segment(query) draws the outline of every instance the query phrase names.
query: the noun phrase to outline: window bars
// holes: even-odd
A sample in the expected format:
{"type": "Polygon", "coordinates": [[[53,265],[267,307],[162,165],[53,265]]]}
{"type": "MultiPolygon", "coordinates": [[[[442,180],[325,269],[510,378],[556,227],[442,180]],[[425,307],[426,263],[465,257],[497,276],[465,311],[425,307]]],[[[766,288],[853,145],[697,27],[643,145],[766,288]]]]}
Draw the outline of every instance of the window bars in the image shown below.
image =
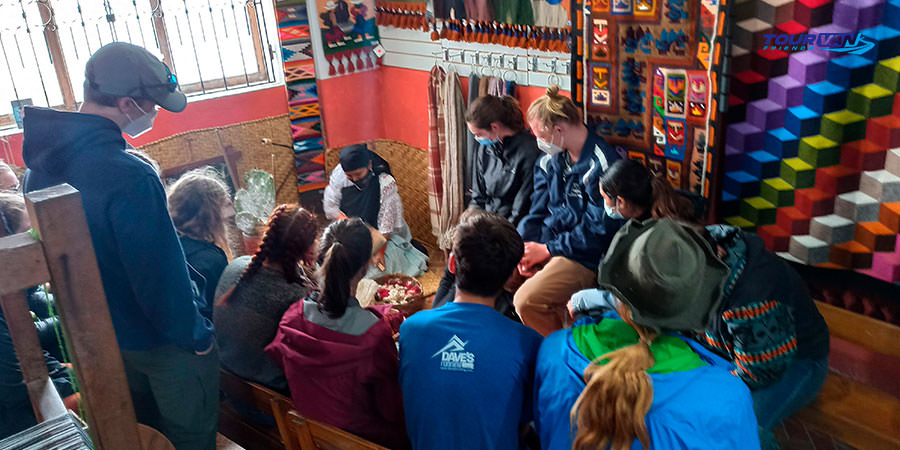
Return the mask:
{"type": "Polygon", "coordinates": [[[276,46],[269,38],[269,30],[274,27],[272,6],[260,0],[0,0],[0,63],[5,67],[0,72],[0,129],[13,125],[12,101],[30,99],[34,105],[74,110],[83,99],[84,66],[91,54],[105,44],[115,41],[123,41],[142,46],[162,59],[178,77],[183,91],[190,96],[200,95],[275,82],[276,46]]]}

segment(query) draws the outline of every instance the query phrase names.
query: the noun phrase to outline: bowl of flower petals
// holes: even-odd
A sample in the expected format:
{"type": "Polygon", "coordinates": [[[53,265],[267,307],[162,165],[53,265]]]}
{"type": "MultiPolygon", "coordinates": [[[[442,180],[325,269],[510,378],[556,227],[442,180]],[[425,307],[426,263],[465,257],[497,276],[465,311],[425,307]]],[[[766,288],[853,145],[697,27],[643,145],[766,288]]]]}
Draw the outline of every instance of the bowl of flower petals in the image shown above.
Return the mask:
{"type": "Polygon", "coordinates": [[[378,278],[374,280],[379,286],[375,294],[375,304],[389,304],[400,311],[411,314],[422,309],[424,305],[424,298],[421,284],[414,278],[401,274],[390,274],[378,278]]]}

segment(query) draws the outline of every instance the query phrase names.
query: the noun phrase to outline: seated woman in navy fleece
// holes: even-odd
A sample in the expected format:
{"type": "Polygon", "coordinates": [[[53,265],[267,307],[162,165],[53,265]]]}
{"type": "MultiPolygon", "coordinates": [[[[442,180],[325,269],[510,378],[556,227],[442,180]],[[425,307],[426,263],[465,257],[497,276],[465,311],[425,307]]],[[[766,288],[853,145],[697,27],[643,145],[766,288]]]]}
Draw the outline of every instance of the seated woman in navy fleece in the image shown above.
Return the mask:
{"type": "Polygon", "coordinates": [[[320,291],[313,291],[303,300],[292,305],[284,315],[275,339],[265,350],[284,370],[296,410],[302,415],[340,428],[393,449],[409,447],[404,424],[402,396],[399,384],[399,355],[393,338],[394,332],[389,322],[395,313],[388,305],[362,308],[355,297],[356,287],[368,268],[372,250],[372,234],[361,219],[345,219],[333,223],[324,231],[320,246],[320,291]]]}
{"type": "Polygon", "coordinates": [[[515,307],[523,322],[545,336],[566,325],[568,321],[566,305],[571,295],[580,290],[594,287],[596,283],[596,269],[613,235],[623,221],[609,218],[604,211],[597,181],[602,174],[618,157],[598,134],[583,124],[579,110],[570,99],[561,95],[557,86],[547,89],[546,95],[535,100],[529,108],[527,116],[539,148],[545,153],[536,163],[534,173],[534,189],[530,213],[518,224],[518,230],[525,241],[525,254],[519,266],[520,274],[529,278],[517,291],[514,298],[515,307]]]}

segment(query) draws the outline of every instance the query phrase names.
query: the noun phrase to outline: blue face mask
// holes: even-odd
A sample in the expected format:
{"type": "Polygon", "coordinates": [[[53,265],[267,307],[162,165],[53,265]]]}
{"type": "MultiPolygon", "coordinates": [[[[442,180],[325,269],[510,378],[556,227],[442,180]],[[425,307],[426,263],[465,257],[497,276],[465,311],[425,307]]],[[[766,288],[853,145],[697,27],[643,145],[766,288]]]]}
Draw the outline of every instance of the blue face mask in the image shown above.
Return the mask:
{"type": "Polygon", "coordinates": [[[617,209],[617,207],[613,207],[609,206],[604,200],[604,207],[606,215],[612,219],[624,219],[624,217],[617,209]]]}
{"type": "Polygon", "coordinates": [[[489,147],[493,146],[499,143],[499,139],[492,139],[494,140],[484,137],[478,137],[476,136],[475,138],[478,143],[484,146],[489,147]]]}

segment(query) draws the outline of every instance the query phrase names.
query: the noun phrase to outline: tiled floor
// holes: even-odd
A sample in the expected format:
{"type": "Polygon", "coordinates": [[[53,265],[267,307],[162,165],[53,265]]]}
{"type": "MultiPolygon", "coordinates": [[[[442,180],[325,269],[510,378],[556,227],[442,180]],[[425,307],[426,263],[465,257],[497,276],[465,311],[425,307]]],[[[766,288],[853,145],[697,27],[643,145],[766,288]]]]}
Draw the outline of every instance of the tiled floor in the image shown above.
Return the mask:
{"type": "Polygon", "coordinates": [[[775,429],[776,438],[781,446],[782,450],[855,450],[855,448],[836,440],[825,434],[817,430],[808,427],[801,422],[795,419],[788,419],[782,425],[775,429]]]}

